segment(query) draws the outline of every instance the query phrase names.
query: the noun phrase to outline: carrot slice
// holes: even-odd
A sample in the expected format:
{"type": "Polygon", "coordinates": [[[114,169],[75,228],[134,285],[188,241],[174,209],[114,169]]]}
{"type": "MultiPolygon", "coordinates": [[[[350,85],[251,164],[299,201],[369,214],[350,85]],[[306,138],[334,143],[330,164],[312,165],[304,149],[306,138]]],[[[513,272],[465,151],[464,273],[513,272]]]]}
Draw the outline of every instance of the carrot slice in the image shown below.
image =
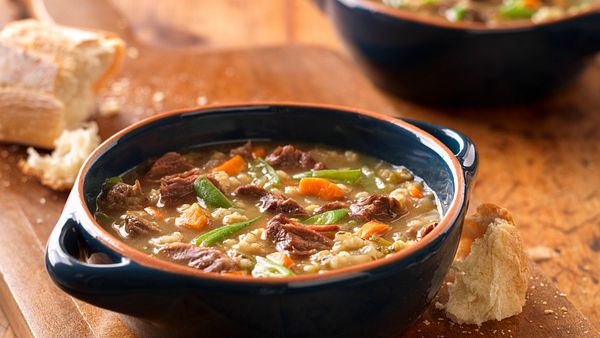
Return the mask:
{"type": "Polygon", "coordinates": [[[391,226],[387,224],[374,221],[371,221],[366,223],[358,230],[356,234],[363,239],[371,239],[374,235],[379,234],[383,234],[391,230],[391,226]]]}
{"type": "Polygon", "coordinates": [[[178,226],[182,226],[193,229],[197,230],[201,230],[208,225],[209,221],[208,217],[201,208],[198,203],[194,203],[188,208],[183,211],[180,216],[175,219],[175,224],[178,226]]]}
{"type": "Polygon", "coordinates": [[[265,149],[262,147],[256,147],[252,149],[252,154],[255,159],[256,159],[260,157],[264,157],[265,153],[265,149]]]}
{"type": "Polygon", "coordinates": [[[289,268],[295,264],[294,260],[288,255],[284,253],[282,256],[282,262],[281,262],[285,267],[289,268]]]}
{"type": "Polygon", "coordinates": [[[147,207],[143,209],[149,214],[152,218],[160,220],[164,220],[165,216],[164,215],[160,210],[155,207],[147,207]]]}
{"type": "Polygon", "coordinates": [[[325,179],[321,178],[306,177],[308,178],[302,178],[299,183],[299,188],[298,190],[300,194],[307,195],[318,196],[326,200],[333,200],[340,199],[344,197],[344,192],[335,184],[325,179]]]}
{"type": "Polygon", "coordinates": [[[541,4],[540,0],[524,0],[523,3],[526,8],[532,9],[536,9],[540,7],[541,5],[541,4]]]}
{"type": "Polygon", "coordinates": [[[246,162],[240,155],[236,155],[218,166],[212,169],[213,172],[220,171],[226,172],[230,176],[236,175],[246,167],[246,162]]]}
{"type": "Polygon", "coordinates": [[[424,196],[420,187],[416,185],[415,185],[413,186],[412,186],[409,192],[410,196],[416,198],[423,198],[424,196]]]}

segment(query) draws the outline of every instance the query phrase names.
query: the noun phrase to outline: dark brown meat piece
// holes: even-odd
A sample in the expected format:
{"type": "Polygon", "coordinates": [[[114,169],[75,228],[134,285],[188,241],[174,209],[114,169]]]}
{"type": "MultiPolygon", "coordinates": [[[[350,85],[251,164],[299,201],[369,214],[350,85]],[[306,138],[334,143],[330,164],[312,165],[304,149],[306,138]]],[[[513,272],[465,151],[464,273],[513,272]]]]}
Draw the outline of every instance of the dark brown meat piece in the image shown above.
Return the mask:
{"type": "Polygon", "coordinates": [[[121,218],[124,220],[124,229],[129,237],[135,237],[159,233],[161,232],[160,228],[157,223],[138,216],[131,213],[128,213],[121,218]]]}
{"type": "Polygon", "coordinates": [[[224,253],[214,248],[200,247],[187,243],[172,243],[158,250],[159,254],[164,255],[174,262],[185,265],[208,272],[212,272],[219,273],[235,271],[240,269],[237,263],[224,253]]]}
{"type": "Polygon", "coordinates": [[[189,162],[178,153],[174,152],[168,152],[154,162],[149,170],[144,177],[145,180],[152,182],[157,182],[165,176],[184,172],[192,169],[193,167],[189,162]]]}
{"type": "Polygon", "coordinates": [[[321,162],[316,161],[309,153],[300,150],[291,145],[286,145],[282,147],[280,145],[268,155],[265,159],[270,165],[278,169],[289,170],[301,169],[306,170],[310,170],[312,169],[317,170],[324,169],[325,165],[321,162]]]}
{"type": "Polygon", "coordinates": [[[253,150],[251,141],[247,141],[244,145],[234,148],[230,150],[230,155],[232,156],[239,155],[243,157],[248,159],[252,159],[253,157],[252,148],[253,150]]]}
{"type": "Polygon", "coordinates": [[[400,203],[396,199],[379,195],[371,195],[371,196],[359,199],[359,200],[349,206],[349,216],[363,222],[374,220],[383,221],[391,221],[399,217],[406,212],[400,203]]]}
{"type": "Polygon", "coordinates": [[[235,195],[258,199],[260,203],[259,208],[262,213],[266,211],[274,213],[281,213],[290,216],[306,216],[307,214],[303,207],[299,203],[292,199],[280,194],[270,192],[262,188],[252,185],[239,186],[235,191],[235,195]]]}
{"type": "Polygon", "coordinates": [[[433,223],[426,226],[417,231],[416,240],[418,241],[422,239],[428,234],[436,227],[438,223],[433,223]]]}
{"type": "Polygon", "coordinates": [[[345,202],[338,201],[334,201],[325,204],[315,209],[314,212],[315,215],[320,214],[325,212],[344,208],[348,208],[348,204],[345,202]]]}
{"type": "Polygon", "coordinates": [[[330,249],[334,242],[329,238],[313,230],[298,222],[291,220],[282,214],[278,214],[271,219],[267,224],[266,233],[268,239],[275,243],[277,250],[282,252],[284,251],[295,257],[300,257],[312,255],[322,250],[330,249]]]}
{"type": "Polygon", "coordinates": [[[97,202],[101,209],[117,211],[132,210],[140,210],[148,204],[148,200],[146,196],[143,192],[139,181],[137,179],[133,186],[122,182],[114,184],[105,184],[102,189],[102,191],[98,198],[97,202]]]}
{"type": "Polygon", "coordinates": [[[160,201],[166,206],[173,206],[179,203],[183,203],[185,201],[195,198],[194,183],[200,175],[200,169],[195,168],[179,174],[171,175],[163,177],[160,181],[160,201]]]}

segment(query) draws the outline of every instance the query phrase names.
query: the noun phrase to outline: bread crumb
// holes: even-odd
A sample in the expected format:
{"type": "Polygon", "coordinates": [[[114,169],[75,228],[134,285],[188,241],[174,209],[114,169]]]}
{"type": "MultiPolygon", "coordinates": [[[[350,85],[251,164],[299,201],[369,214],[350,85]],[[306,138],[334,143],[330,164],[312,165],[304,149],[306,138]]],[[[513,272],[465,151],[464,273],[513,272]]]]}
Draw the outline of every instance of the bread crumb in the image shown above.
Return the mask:
{"type": "Polygon", "coordinates": [[[441,310],[445,308],[444,304],[443,304],[440,302],[436,302],[435,304],[435,308],[439,310],[441,310]]]}
{"type": "Polygon", "coordinates": [[[161,103],[163,102],[165,97],[164,93],[160,91],[155,91],[152,97],[152,101],[155,103],[161,103]]]}
{"type": "Polygon", "coordinates": [[[46,202],[46,198],[42,197],[43,198],[40,198],[39,202],[41,203],[39,204],[45,205],[47,201],[46,202]]]}
{"type": "Polygon", "coordinates": [[[111,117],[115,115],[119,112],[120,108],[120,105],[116,97],[108,97],[103,101],[101,103],[99,109],[101,116],[107,117],[111,117]]]}
{"type": "Polygon", "coordinates": [[[202,106],[207,104],[208,102],[208,100],[206,96],[199,96],[196,101],[196,103],[198,106],[202,106]]]}
{"type": "Polygon", "coordinates": [[[431,325],[429,324],[431,323],[427,320],[423,320],[423,323],[427,326],[431,325]]]}
{"type": "Polygon", "coordinates": [[[567,308],[564,306],[563,306],[559,309],[563,312],[568,312],[567,308]]]}
{"type": "Polygon", "coordinates": [[[473,239],[471,244],[463,251],[466,255],[463,260],[456,260],[452,267],[455,272],[455,281],[448,288],[449,298],[446,308],[446,313],[449,318],[458,323],[475,324],[479,325],[488,320],[500,320],[520,313],[526,300],[527,281],[529,276],[528,271],[528,260],[523,250],[522,241],[511,215],[507,210],[491,204],[483,204],[477,209],[477,214],[466,220],[465,224],[470,229],[484,228],[484,231],[475,231],[475,233],[483,233],[482,237],[473,239]]]}
{"type": "Polygon", "coordinates": [[[535,246],[533,247],[527,248],[526,252],[529,258],[536,262],[540,262],[548,260],[555,257],[559,256],[559,254],[553,249],[549,247],[545,246],[535,246]]]}
{"type": "Polygon", "coordinates": [[[544,309],[544,314],[548,315],[549,314],[554,314],[554,311],[550,309],[546,309],[545,311],[544,309]]]}
{"type": "Polygon", "coordinates": [[[20,160],[19,166],[23,173],[35,177],[40,180],[42,184],[47,186],[55,190],[66,190],[72,187],[80,168],[85,160],[89,155],[100,143],[97,124],[91,121],[86,127],[68,131],[64,131],[55,142],[55,150],[49,155],[40,155],[35,149],[31,147],[27,149],[28,156],[27,160],[20,160]]]}
{"type": "Polygon", "coordinates": [[[130,46],[132,47],[128,47],[126,51],[127,56],[131,59],[137,59],[139,55],[139,51],[136,47],[130,46]]]}

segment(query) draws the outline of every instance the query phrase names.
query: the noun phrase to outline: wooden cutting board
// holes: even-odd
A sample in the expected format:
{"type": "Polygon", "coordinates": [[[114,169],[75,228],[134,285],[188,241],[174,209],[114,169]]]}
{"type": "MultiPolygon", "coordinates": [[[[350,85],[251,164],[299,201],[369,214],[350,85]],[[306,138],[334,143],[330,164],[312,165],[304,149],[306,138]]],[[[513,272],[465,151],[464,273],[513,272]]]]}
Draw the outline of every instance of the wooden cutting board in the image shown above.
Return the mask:
{"type": "MultiPolygon", "coordinates": [[[[71,23],[108,29],[117,28],[137,50],[131,50],[122,70],[101,93],[99,104],[109,99],[120,103],[120,112],[112,117],[96,115],[104,138],[132,122],[161,111],[207,103],[273,100],[330,103],[363,108],[387,114],[396,115],[394,108],[349,61],[326,49],[306,46],[270,47],[221,51],[201,47],[183,50],[159,44],[142,43],[111,14],[110,9],[102,8],[87,13],[106,13],[92,17],[80,14],[63,19],[71,23]]],[[[136,336],[115,313],[103,310],[73,299],[62,292],[52,284],[43,267],[43,251],[46,240],[59,215],[67,193],[54,193],[20,174],[16,167],[17,161],[25,156],[24,147],[3,144],[0,148],[0,228],[3,234],[0,238],[0,302],[17,336],[54,337],[131,337],[136,336]]],[[[409,337],[455,337],[479,335],[494,335],[510,337],[525,337],[598,336],[591,325],[557,288],[534,265],[527,305],[522,314],[499,322],[487,323],[481,327],[451,324],[433,304],[404,336],[409,337]]],[[[445,288],[439,294],[439,301],[444,302],[445,288]]]]}

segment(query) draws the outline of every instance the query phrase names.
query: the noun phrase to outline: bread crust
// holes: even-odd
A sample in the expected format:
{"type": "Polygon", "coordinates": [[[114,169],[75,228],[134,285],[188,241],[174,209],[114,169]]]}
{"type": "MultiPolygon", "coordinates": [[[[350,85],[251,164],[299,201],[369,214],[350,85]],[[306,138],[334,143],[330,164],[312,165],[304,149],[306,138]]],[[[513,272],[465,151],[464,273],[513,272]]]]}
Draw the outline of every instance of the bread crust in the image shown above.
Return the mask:
{"type": "Polygon", "coordinates": [[[20,88],[4,88],[0,87],[0,141],[12,142],[46,148],[52,148],[54,140],[58,137],[63,129],[64,113],[64,105],[52,95],[20,88]]]}
{"type": "Polygon", "coordinates": [[[53,141],[63,130],[76,128],[93,113],[94,102],[93,90],[98,88],[117,68],[123,57],[125,45],[123,41],[113,34],[99,31],[76,29],[37,21],[30,19],[8,23],[0,33],[0,87],[6,92],[0,98],[0,116],[2,123],[0,135],[0,141],[16,142],[50,149],[54,147],[53,141]],[[50,124],[51,128],[39,128],[38,120],[45,121],[50,124]],[[29,113],[41,108],[40,116],[35,116],[29,113]],[[27,119],[32,122],[32,126],[27,126],[27,119]],[[16,102],[16,98],[22,98],[22,102],[16,102]],[[56,111],[61,106],[62,114],[56,111]],[[25,112],[28,119],[23,118],[25,112]],[[54,120],[60,116],[60,121],[54,120]]]}

